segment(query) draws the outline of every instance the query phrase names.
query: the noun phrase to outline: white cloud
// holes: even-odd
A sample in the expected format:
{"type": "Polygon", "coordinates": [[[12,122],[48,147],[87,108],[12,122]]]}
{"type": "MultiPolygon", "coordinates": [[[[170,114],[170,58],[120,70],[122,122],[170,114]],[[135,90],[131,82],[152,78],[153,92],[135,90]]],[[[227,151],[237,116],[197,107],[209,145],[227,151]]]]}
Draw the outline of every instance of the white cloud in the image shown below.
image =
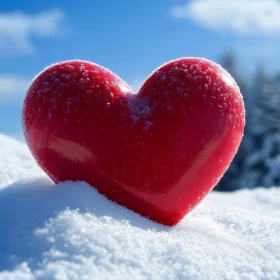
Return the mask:
{"type": "Polygon", "coordinates": [[[191,0],[185,4],[174,6],[171,10],[171,16],[177,19],[189,19],[206,28],[214,30],[231,30],[243,34],[256,33],[254,32],[272,34],[280,31],[280,2],[277,0],[191,0]]]}
{"type": "Polygon", "coordinates": [[[17,99],[21,101],[25,95],[27,89],[30,81],[28,79],[21,77],[7,74],[3,75],[4,74],[0,75],[0,102],[4,102],[11,101],[17,99]]]}
{"type": "Polygon", "coordinates": [[[18,51],[24,53],[29,54],[34,52],[35,48],[33,41],[34,38],[39,37],[46,38],[55,36],[55,35],[59,34],[62,21],[64,17],[64,13],[60,10],[53,10],[44,12],[33,15],[29,15],[22,13],[18,12],[14,13],[5,13],[0,14],[0,52],[5,53],[13,51],[18,51]]]}

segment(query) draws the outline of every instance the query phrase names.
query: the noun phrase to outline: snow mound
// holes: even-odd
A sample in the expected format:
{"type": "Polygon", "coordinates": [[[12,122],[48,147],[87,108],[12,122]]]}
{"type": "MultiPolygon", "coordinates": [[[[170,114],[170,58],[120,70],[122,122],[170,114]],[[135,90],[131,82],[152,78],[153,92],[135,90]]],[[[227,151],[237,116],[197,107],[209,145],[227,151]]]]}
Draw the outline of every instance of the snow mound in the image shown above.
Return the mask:
{"type": "Polygon", "coordinates": [[[55,186],[36,165],[25,145],[0,134],[0,203],[1,207],[0,224],[0,280],[65,279],[219,279],[280,279],[280,188],[264,189],[260,188],[253,191],[245,190],[230,194],[225,194],[212,192],[197,208],[175,227],[167,227],[148,220],[135,213],[108,200],[84,182],[66,182],[55,186]]]}

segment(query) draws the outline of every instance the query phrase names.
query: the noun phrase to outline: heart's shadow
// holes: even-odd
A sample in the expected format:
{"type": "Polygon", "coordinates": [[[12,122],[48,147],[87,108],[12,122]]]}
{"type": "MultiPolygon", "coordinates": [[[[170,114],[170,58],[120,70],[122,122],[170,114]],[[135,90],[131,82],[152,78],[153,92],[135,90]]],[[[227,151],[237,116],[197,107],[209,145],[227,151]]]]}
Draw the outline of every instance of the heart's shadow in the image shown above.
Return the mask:
{"type": "Polygon", "coordinates": [[[33,249],[29,242],[32,238],[36,229],[42,227],[50,219],[55,217],[62,211],[69,209],[71,210],[78,209],[81,214],[86,213],[90,213],[98,217],[108,216],[119,222],[124,221],[132,226],[143,230],[164,231],[171,231],[170,227],[158,224],[108,200],[97,192],[94,188],[83,182],[66,182],[55,185],[49,180],[45,178],[41,178],[31,181],[20,181],[0,190],[0,253],[4,258],[0,263],[0,270],[7,267],[11,261],[7,259],[13,254],[17,255],[19,252],[22,257],[28,257],[33,249]]]}

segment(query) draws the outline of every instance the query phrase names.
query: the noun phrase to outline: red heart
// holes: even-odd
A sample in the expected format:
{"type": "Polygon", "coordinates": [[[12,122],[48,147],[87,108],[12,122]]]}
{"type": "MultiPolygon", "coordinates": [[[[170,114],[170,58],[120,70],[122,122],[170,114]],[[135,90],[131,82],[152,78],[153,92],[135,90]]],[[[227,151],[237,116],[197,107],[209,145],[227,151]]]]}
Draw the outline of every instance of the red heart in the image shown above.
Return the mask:
{"type": "Polygon", "coordinates": [[[205,59],[193,58],[182,58],[165,64],[156,70],[145,82],[136,96],[127,84],[110,71],[98,65],[83,61],[66,61],[49,67],[36,77],[29,89],[24,102],[23,115],[24,132],[30,149],[38,163],[55,182],[70,180],[83,180],[95,187],[110,199],[154,220],[167,225],[174,225],[188,212],[196,206],[202,199],[217,183],[230,164],[241,142],[244,126],[244,109],[243,100],[238,87],[230,75],[218,65],[205,59]]]}

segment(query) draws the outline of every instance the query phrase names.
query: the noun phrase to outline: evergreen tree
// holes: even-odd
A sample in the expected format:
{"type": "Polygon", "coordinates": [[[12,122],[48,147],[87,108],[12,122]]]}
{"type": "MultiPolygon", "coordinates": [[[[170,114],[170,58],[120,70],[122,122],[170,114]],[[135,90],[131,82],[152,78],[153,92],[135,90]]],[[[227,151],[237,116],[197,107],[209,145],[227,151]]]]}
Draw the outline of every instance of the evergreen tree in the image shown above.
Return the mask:
{"type": "Polygon", "coordinates": [[[232,53],[227,53],[221,60],[222,65],[234,78],[239,86],[244,99],[246,112],[246,124],[243,139],[240,148],[231,165],[218,185],[214,190],[229,191],[241,188],[252,188],[260,186],[270,187],[271,186],[276,186],[280,184],[280,75],[271,78],[267,74],[263,66],[259,65],[251,83],[245,82],[238,69],[235,57],[232,53]]]}

